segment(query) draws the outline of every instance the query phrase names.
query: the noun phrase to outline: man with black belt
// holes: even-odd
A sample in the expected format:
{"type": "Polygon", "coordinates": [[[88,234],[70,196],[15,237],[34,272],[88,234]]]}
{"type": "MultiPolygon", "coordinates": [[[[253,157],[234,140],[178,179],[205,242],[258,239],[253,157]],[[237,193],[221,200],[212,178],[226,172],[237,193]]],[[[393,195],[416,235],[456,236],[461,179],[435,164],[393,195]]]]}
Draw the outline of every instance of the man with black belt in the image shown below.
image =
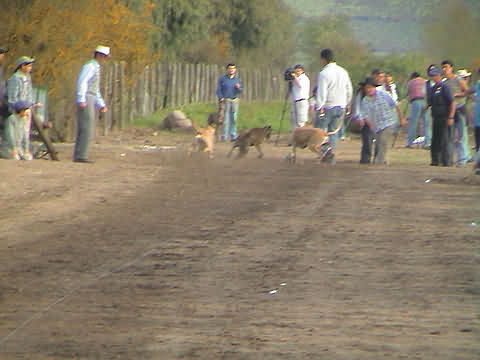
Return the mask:
{"type": "Polygon", "coordinates": [[[234,141],[237,136],[236,122],[239,108],[239,97],[243,90],[242,84],[239,78],[236,74],[237,72],[237,68],[235,64],[228,64],[226,67],[226,74],[219,79],[216,93],[220,103],[224,105],[224,133],[222,137],[223,142],[229,140],[234,141]]]}
{"type": "Polygon", "coordinates": [[[428,104],[431,108],[433,122],[431,152],[431,166],[437,166],[439,165],[448,166],[453,166],[453,129],[456,106],[455,99],[450,87],[443,80],[443,73],[441,69],[433,67],[428,70],[428,74],[434,83],[427,93],[427,98],[428,104]]]}
{"type": "Polygon", "coordinates": [[[310,84],[310,80],[304,71],[304,67],[298,64],[294,67],[295,71],[292,75],[293,78],[291,88],[291,98],[293,102],[292,107],[292,131],[299,127],[303,127],[307,123],[308,119],[309,104],[310,84]]]}
{"type": "Polygon", "coordinates": [[[93,138],[96,126],[95,123],[95,104],[100,110],[100,112],[105,113],[107,108],[100,92],[100,72],[101,66],[110,54],[110,48],[103,46],[97,46],[94,53],[94,58],[88,62],[83,66],[77,82],[77,123],[76,138],[73,157],[73,162],[88,163],[93,162],[88,159],[88,147],[91,140],[93,138]]]}

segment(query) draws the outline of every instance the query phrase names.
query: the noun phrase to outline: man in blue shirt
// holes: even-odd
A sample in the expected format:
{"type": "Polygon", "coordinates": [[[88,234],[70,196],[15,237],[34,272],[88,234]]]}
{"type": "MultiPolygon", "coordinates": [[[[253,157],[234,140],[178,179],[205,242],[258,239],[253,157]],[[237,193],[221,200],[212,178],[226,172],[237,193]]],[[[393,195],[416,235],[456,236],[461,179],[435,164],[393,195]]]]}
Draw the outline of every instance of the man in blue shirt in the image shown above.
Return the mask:
{"type": "Polygon", "coordinates": [[[226,67],[226,75],[219,78],[216,94],[220,103],[224,104],[224,133],[221,139],[225,141],[231,140],[232,141],[236,139],[237,135],[236,122],[239,106],[239,96],[243,91],[243,87],[241,82],[237,75],[237,69],[235,64],[228,64],[226,67]]]}

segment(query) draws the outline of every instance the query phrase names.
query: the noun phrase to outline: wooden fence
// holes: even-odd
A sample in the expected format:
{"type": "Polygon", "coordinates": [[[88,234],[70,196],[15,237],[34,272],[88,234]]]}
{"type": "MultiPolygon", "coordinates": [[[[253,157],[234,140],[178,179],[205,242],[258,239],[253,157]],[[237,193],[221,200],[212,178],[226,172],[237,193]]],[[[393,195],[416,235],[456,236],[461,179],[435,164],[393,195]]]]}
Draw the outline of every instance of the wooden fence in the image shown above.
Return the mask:
{"type": "MultiPolygon", "coordinates": [[[[135,81],[127,81],[126,63],[111,63],[104,66],[102,70],[102,94],[110,110],[103,115],[98,123],[100,129],[99,133],[105,135],[112,129],[122,129],[132,124],[136,118],[149,115],[163,108],[175,108],[192,103],[216,103],[216,97],[215,93],[218,79],[225,71],[224,66],[201,64],[163,64],[159,63],[147,66],[135,81]]],[[[243,101],[266,101],[279,99],[284,96],[285,86],[282,73],[271,69],[260,69],[254,68],[239,70],[238,74],[244,85],[243,101]]],[[[58,140],[73,140],[75,128],[75,110],[74,89],[71,95],[49,105],[49,119],[54,124],[53,139],[58,140]]]]}

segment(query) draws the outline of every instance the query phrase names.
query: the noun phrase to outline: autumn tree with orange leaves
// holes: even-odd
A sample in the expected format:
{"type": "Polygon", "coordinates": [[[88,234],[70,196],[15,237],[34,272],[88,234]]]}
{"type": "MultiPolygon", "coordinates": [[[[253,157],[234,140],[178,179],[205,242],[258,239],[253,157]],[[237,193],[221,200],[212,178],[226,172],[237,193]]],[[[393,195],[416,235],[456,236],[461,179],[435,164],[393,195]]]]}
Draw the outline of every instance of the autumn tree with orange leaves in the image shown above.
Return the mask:
{"type": "Polygon", "coordinates": [[[151,6],[146,1],[141,12],[134,12],[120,1],[114,0],[84,0],[80,1],[70,0],[20,0],[6,7],[7,14],[0,26],[0,32],[6,36],[1,46],[9,48],[8,61],[8,77],[14,69],[15,59],[23,55],[33,56],[36,60],[33,75],[35,84],[48,87],[50,95],[54,97],[67,93],[72,95],[78,72],[84,62],[92,57],[94,48],[99,44],[112,47],[112,59],[126,61],[129,65],[132,74],[153,59],[149,42],[149,35],[155,28],[150,22],[151,6]]]}

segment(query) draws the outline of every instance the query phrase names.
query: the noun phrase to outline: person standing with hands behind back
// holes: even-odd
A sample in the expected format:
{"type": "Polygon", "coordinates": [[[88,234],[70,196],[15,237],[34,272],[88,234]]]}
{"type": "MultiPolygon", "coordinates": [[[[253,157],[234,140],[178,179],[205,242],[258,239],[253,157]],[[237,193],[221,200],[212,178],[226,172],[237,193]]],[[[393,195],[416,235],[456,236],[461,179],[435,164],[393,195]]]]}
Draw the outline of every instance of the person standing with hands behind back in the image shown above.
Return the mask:
{"type": "Polygon", "coordinates": [[[443,74],[442,70],[436,67],[431,67],[427,72],[434,84],[428,89],[427,96],[428,105],[431,109],[433,121],[431,152],[431,166],[437,166],[441,164],[444,166],[453,166],[453,131],[454,119],[456,108],[455,99],[450,87],[443,80],[443,74]]]}
{"type": "Polygon", "coordinates": [[[95,121],[95,104],[103,114],[108,111],[100,92],[100,76],[101,66],[106,60],[110,54],[110,48],[105,46],[98,46],[95,50],[93,59],[88,62],[83,66],[78,79],[77,86],[77,123],[76,138],[73,157],[73,162],[86,163],[93,163],[88,158],[88,150],[89,144],[94,135],[96,126],[95,121]]]}
{"type": "Polygon", "coordinates": [[[236,122],[239,108],[239,96],[243,91],[243,87],[241,82],[237,75],[237,66],[231,63],[226,66],[226,74],[219,79],[216,93],[220,103],[224,105],[224,133],[222,137],[223,142],[229,140],[234,141],[237,136],[236,122]]]}

